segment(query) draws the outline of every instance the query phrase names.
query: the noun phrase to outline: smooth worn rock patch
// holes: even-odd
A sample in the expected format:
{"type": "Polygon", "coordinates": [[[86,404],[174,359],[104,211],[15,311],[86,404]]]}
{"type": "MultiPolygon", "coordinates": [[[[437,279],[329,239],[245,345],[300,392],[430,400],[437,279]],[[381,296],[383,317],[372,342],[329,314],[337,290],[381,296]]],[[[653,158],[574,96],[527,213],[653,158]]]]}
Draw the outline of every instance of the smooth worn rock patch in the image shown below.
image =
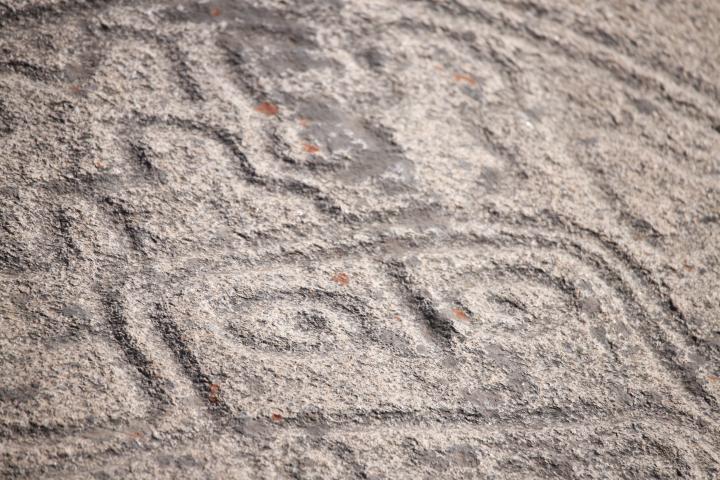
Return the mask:
{"type": "Polygon", "coordinates": [[[720,4],[627,1],[469,0],[254,1],[24,0],[0,5],[0,478],[717,478],[720,474],[720,206],[720,4]]]}

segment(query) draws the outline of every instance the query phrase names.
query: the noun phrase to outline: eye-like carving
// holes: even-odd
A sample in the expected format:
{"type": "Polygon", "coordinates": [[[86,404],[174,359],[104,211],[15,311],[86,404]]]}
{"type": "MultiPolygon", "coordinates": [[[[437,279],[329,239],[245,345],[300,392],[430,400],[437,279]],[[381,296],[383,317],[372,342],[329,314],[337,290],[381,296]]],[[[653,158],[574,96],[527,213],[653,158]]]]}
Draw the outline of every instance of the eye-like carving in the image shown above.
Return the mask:
{"type": "Polygon", "coordinates": [[[273,299],[249,301],[240,305],[227,323],[228,331],[244,345],[253,349],[295,353],[315,351],[329,351],[346,348],[355,341],[366,342],[371,333],[361,319],[342,307],[342,299],[326,295],[324,301],[306,297],[300,292],[282,294],[273,299]]]}

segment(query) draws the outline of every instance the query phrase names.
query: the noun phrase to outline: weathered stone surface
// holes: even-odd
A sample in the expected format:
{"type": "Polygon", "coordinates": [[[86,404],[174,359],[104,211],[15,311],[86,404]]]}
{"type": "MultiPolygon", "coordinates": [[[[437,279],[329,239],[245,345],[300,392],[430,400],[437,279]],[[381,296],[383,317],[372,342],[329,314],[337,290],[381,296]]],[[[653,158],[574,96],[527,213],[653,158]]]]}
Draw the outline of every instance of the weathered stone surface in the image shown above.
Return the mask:
{"type": "Polygon", "coordinates": [[[695,2],[462,0],[260,1],[25,0],[0,3],[0,476],[10,478],[672,478],[718,478],[720,464],[720,4],[709,0],[695,2]]]}

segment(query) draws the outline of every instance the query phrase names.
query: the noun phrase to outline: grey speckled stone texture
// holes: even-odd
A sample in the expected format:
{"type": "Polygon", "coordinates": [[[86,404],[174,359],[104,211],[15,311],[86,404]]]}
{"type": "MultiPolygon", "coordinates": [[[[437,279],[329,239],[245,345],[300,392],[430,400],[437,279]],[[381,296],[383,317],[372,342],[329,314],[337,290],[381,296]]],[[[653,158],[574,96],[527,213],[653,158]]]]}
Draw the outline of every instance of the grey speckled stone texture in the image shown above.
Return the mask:
{"type": "Polygon", "coordinates": [[[379,0],[157,1],[1,0],[0,13],[0,478],[19,478],[239,478],[719,478],[720,468],[720,2],[627,0],[379,0]]]}

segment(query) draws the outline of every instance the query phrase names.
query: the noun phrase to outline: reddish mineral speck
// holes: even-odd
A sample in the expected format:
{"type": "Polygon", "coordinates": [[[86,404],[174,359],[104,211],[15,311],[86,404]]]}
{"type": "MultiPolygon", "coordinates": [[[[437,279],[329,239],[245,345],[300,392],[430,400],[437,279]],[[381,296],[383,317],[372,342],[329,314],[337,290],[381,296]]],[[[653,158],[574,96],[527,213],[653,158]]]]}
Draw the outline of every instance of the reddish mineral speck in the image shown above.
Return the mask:
{"type": "Polygon", "coordinates": [[[311,154],[315,154],[315,153],[319,152],[320,148],[318,146],[311,144],[304,144],[303,147],[304,151],[311,154]]]}
{"type": "Polygon", "coordinates": [[[258,112],[269,116],[273,116],[278,114],[279,110],[278,106],[275,105],[268,102],[262,102],[254,109],[258,112]]]}
{"type": "Polygon", "coordinates": [[[453,78],[456,82],[462,82],[466,83],[470,85],[475,85],[478,83],[477,82],[474,77],[471,76],[466,74],[455,74],[453,78]]]}
{"type": "Polygon", "coordinates": [[[217,383],[212,383],[209,388],[210,393],[209,394],[209,400],[210,402],[215,404],[219,402],[220,385],[216,384],[217,383]]]}
{"type": "Polygon", "coordinates": [[[451,309],[453,314],[457,319],[462,320],[469,320],[469,316],[467,314],[464,310],[460,308],[455,307],[451,309]]]}

